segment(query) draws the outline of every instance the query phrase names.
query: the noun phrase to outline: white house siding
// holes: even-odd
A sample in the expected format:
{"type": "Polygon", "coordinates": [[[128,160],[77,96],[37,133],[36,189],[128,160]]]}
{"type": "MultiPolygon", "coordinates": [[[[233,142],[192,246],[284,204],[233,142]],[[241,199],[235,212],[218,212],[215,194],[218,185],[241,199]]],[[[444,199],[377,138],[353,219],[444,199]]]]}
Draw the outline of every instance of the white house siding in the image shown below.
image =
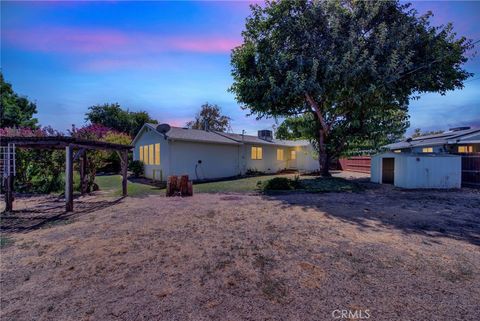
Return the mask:
{"type": "Polygon", "coordinates": [[[135,143],[133,154],[133,160],[140,160],[139,151],[141,146],[159,143],[160,145],[160,165],[144,165],[144,176],[148,178],[159,180],[165,180],[169,172],[169,142],[162,136],[151,129],[147,127],[144,127],[143,132],[135,143]]]}
{"type": "Polygon", "coordinates": [[[192,179],[212,179],[240,175],[239,156],[239,151],[240,145],[236,145],[183,141],[171,141],[170,160],[171,165],[169,175],[178,175],[187,174],[192,179]],[[201,159],[201,164],[197,163],[201,159]],[[194,170],[197,166],[197,171],[194,170]]]}
{"type": "Polygon", "coordinates": [[[386,153],[373,156],[371,162],[371,181],[377,183],[382,183],[382,158],[395,158],[394,173],[394,185],[403,188],[461,188],[461,157],[450,155],[433,155],[411,154],[386,153]]]}
{"type": "Polygon", "coordinates": [[[311,145],[307,145],[309,146],[304,146],[297,148],[297,159],[296,164],[299,170],[305,172],[311,172],[318,171],[320,168],[318,159],[318,155],[311,145]]]}
{"type": "Polygon", "coordinates": [[[267,173],[275,173],[281,170],[288,168],[288,162],[290,155],[289,155],[291,148],[271,145],[253,144],[245,143],[243,147],[243,164],[242,168],[243,172],[250,170],[254,170],[267,173]],[[251,157],[251,153],[252,147],[262,147],[262,159],[258,159],[254,160],[251,157]],[[284,149],[284,160],[282,161],[277,160],[277,149],[284,149]]]}

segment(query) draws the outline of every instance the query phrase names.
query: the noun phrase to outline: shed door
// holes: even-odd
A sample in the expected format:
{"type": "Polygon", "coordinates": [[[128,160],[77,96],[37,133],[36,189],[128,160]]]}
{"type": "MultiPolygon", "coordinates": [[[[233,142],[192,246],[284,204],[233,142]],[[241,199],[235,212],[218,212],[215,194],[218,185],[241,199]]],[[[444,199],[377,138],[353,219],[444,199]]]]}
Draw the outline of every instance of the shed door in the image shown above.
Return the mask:
{"type": "Polygon", "coordinates": [[[394,163],[394,158],[383,158],[382,161],[382,183],[387,184],[394,184],[394,167],[395,161],[394,163]]]}

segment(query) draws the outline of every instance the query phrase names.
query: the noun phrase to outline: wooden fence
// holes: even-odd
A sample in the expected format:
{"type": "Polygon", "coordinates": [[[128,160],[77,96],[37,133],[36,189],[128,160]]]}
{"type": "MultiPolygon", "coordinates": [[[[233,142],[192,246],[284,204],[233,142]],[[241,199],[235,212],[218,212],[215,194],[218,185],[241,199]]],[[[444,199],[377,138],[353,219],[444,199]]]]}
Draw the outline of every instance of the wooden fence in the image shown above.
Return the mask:
{"type": "Polygon", "coordinates": [[[366,173],[370,174],[371,160],[372,159],[368,156],[353,156],[355,157],[341,158],[339,160],[339,164],[340,170],[357,172],[366,173]]]}
{"type": "Polygon", "coordinates": [[[462,155],[462,185],[465,186],[476,187],[480,187],[480,152],[472,155],[462,155]]]}

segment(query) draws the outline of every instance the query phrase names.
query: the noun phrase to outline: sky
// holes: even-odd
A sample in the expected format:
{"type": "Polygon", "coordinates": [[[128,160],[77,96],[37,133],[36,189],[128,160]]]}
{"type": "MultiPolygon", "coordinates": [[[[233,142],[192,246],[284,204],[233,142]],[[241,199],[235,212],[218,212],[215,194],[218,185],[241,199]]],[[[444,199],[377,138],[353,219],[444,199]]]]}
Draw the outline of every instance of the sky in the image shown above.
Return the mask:
{"type": "MultiPolygon", "coordinates": [[[[113,1],[97,2],[51,1],[45,2],[1,1],[1,32],[0,65],[6,81],[12,84],[15,91],[36,102],[38,111],[37,117],[42,125],[49,125],[64,132],[74,124],[78,127],[85,124],[85,113],[91,105],[117,102],[123,107],[135,111],[144,110],[161,123],[182,126],[193,117],[204,102],[220,105],[225,115],[232,117],[232,131],[254,134],[260,129],[267,129],[274,125],[274,119],[256,120],[254,116],[248,117],[248,110],[242,110],[228,89],[232,83],[230,60],[230,50],[242,42],[241,32],[244,28],[245,18],[250,14],[249,2],[236,1],[172,2],[135,2],[113,1]]],[[[430,130],[466,125],[480,126],[480,59],[477,54],[464,67],[475,75],[465,83],[465,89],[447,93],[444,97],[438,94],[423,94],[419,100],[410,102],[410,133],[415,128],[430,130]]],[[[453,22],[456,33],[480,41],[480,1],[460,2],[421,1],[412,3],[421,14],[429,10],[435,14],[432,20],[435,25],[453,22]]]]}

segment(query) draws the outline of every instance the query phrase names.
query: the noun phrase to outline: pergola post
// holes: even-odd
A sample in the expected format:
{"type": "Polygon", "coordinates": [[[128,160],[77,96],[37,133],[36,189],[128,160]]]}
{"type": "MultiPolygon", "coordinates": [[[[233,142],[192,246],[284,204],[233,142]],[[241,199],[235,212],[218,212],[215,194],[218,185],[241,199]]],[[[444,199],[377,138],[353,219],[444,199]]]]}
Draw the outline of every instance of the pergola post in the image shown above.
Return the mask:
{"type": "Polygon", "coordinates": [[[122,194],[123,196],[127,196],[127,185],[128,181],[127,181],[128,161],[128,152],[127,150],[123,150],[120,154],[121,154],[121,163],[122,183],[122,194]]]}
{"type": "Polygon", "coordinates": [[[13,201],[14,177],[12,173],[10,173],[10,175],[5,178],[6,187],[5,192],[5,212],[12,212],[13,210],[13,201]]]}
{"type": "Polygon", "coordinates": [[[87,183],[85,180],[87,165],[87,152],[86,149],[83,153],[83,154],[80,159],[80,190],[82,195],[85,194],[85,193],[87,189],[87,183]]]}
{"type": "Polygon", "coordinates": [[[65,149],[66,154],[65,171],[65,195],[66,207],[66,211],[69,212],[73,211],[73,148],[71,145],[67,145],[65,149]]]}

